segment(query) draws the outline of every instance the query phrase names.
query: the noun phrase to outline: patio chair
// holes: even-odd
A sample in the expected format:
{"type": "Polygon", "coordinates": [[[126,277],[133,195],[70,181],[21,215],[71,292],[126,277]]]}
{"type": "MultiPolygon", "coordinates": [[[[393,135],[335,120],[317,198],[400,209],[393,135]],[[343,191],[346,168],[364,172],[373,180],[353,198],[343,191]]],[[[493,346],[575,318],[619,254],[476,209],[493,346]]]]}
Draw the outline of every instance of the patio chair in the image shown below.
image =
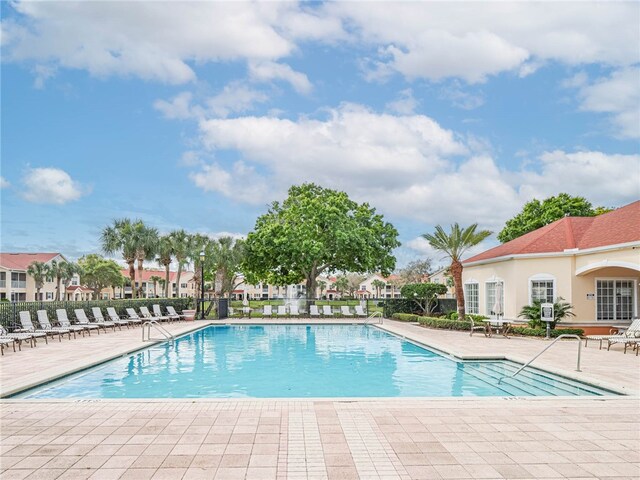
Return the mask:
{"type": "Polygon", "coordinates": [[[173,317],[177,318],[179,320],[183,320],[187,317],[183,314],[178,314],[174,307],[170,305],[169,305],[167,306],[166,307],[167,311],[170,316],[173,317]]]}
{"type": "Polygon", "coordinates": [[[6,345],[12,345],[14,353],[16,351],[15,348],[16,343],[18,343],[20,352],[21,350],[21,341],[16,340],[16,339],[5,337],[0,337],[0,353],[3,357],[4,353],[4,349],[6,345]]]}
{"type": "Polygon", "coordinates": [[[84,309],[74,309],[74,313],[79,324],[82,325],[92,324],[96,325],[101,328],[106,332],[108,328],[112,328],[115,333],[116,324],[113,322],[105,321],[103,318],[102,321],[96,320],[95,322],[91,323],[89,318],[86,313],[84,309]]]}
{"type": "Polygon", "coordinates": [[[290,307],[289,312],[289,316],[291,317],[296,316],[294,317],[299,317],[300,315],[299,308],[297,304],[292,304],[290,307]]]}
{"type": "Polygon", "coordinates": [[[84,324],[72,325],[68,318],[66,309],[56,309],[56,315],[58,323],[64,328],[71,329],[71,327],[80,328],[84,329],[90,336],[92,330],[96,330],[99,336],[99,332],[100,326],[93,324],[84,324]]]}
{"type": "Polygon", "coordinates": [[[84,336],[84,330],[82,327],[68,326],[70,327],[56,326],[52,326],[48,316],[47,310],[37,310],[37,316],[38,322],[42,329],[47,330],[55,330],[60,332],[63,334],[67,333],[70,341],[71,337],[71,333],[73,333],[75,339],[76,337],[76,332],[81,332],[84,336]]]}
{"type": "Polygon", "coordinates": [[[286,317],[287,315],[287,307],[284,305],[279,305],[281,306],[277,306],[277,316],[280,317],[286,317]]]}
{"type": "MultiPolygon", "coordinates": [[[[585,348],[587,345],[589,340],[595,340],[599,341],[599,349],[603,348],[602,347],[603,341],[611,339],[616,339],[640,336],[640,319],[634,319],[627,329],[621,333],[615,333],[616,329],[611,329],[608,335],[589,335],[585,336],[585,348]]],[[[621,343],[619,342],[613,342],[616,343],[621,343]]],[[[610,344],[607,346],[610,347],[610,344]]]]}
{"type": "Polygon", "coordinates": [[[144,306],[139,308],[143,318],[147,320],[153,320],[163,322],[169,322],[170,318],[167,316],[162,316],[152,315],[147,307],[144,306]]]}
{"type": "Polygon", "coordinates": [[[320,313],[318,309],[318,306],[314,304],[315,305],[310,305],[310,312],[309,310],[310,317],[320,317],[320,313]]]}
{"type": "Polygon", "coordinates": [[[470,335],[471,336],[473,335],[474,331],[480,331],[486,336],[484,337],[488,337],[490,336],[488,330],[490,327],[488,323],[482,322],[482,324],[476,324],[471,316],[466,318],[470,321],[471,326],[470,335]]]}
{"type": "Polygon", "coordinates": [[[363,305],[358,305],[356,306],[355,307],[355,315],[359,317],[367,317],[367,313],[364,310],[362,306],[363,305]]]}
{"type": "Polygon", "coordinates": [[[263,308],[263,318],[268,317],[272,317],[273,313],[272,306],[270,305],[264,305],[263,308]]]}
{"type": "Polygon", "coordinates": [[[143,321],[139,318],[131,318],[126,316],[122,316],[118,315],[114,307],[107,307],[107,313],[110,321],[114,321],[117,319],[124,321],[131,325],[141,325],[143,321]]]}
{"type": "Polygon", "coordinates": [[[154,316],[161,318],[161,319],[166,318],[170,321],[177,321],[181,318],[177,315],[163,315],[159,304],[153,304],[152,307],[154,316]]]}
{"type": "Polygon", "coordinates": [[[342,317],[352,317],[354,316],[349,307],[349,306],[344,305],[340,307],[340,312],[342,317]]]}
{"type": "MultiPolygon", "coordinates": [[[[108,321],[118,326],[121,331],[123,325],[129,328],[130,322],[122,319],[116,314],[114,309],[114,316],[110,315],[108,321]]],[[[92,315],[95,320],[99,323],[103,322],[107,322],[103,316],[102,311],[100,307],[92,307],[92,315]]]]}
{"type": "Polygon", "coordinates": [[[45,336],[58,336],[60,342],[61,341],[62,333],[59,331],[51,329],[36,329],[32,321],[30,311],[19,311],[19,318],[22,329],[16,330],[16,334],[20,332],[38,334],[36,335],[40,337],[45,336]]]}
{"type": "Polygon", "coordinates": [[[620,338],[612,338],[608,339],[608,346],[607,350],[609,350],[612,344],[621,343],[624,345],[624,354],[626,354],[627,349],[630,345],[636,352],[637,357],[640,350],[640,337],[635,337],[627,336],[629,337],[620,336],[620,338]]]}
{"type": "Polygon", "coordinates": [[[323,305],[322,308],[322,316],[325,317],[333,317],[334,315],[332,309],[333,308],[329,305],[323,305]]]}
{"type": "Polygon", "coordinates": [[[133,308],[125,308],[127,315],[125,319],[135,324],[139,324],[142,325],[143,323],[143,319],[137,314],[133,308]]]}
{"type": "Polygon", "coordinates": [[[9,333],[4,327],[0,326],[0,338],[11,339],[20,343],[24,341],[29,341],[30,346],[33,348],[36,344],[36,340],[31,333],[9,333]]]}

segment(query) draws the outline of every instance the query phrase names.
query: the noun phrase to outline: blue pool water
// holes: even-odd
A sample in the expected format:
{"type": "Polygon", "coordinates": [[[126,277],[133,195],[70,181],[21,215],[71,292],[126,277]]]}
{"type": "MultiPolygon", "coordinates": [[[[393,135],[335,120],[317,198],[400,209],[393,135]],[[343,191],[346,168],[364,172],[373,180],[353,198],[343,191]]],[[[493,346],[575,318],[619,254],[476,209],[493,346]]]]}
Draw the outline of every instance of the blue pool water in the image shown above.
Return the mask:
{"type": "Polygon", "coordinates": [[[26,398],[124,398],[301,397],[399,397],[573,395],[600,395],[608,393],[590,386],[534,370],[524,372],[517,377],[498,384],[498,378],[514,371],[519,366],[508,362],[459,362],[406,341],[372,326],[352,325],[266,325],[262,326],[211,326],[176,339],[175,343],[162,343],[26,392],[19,396],[26,398]]]}

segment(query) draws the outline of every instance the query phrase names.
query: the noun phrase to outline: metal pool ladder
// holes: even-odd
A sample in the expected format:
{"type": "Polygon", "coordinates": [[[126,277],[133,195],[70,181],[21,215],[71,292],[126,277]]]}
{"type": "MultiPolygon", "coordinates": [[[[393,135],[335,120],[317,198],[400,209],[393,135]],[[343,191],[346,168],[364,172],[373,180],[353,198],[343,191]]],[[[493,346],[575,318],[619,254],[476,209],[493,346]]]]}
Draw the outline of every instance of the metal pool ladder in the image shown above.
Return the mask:
{"type": "Polygon", "coordinates": [[[578,335],[572,334],[563,334],[560,335],[542,350],[527,362],[514,373],[509,376],[503,376],[499,378],[498,383],[499,385],[503,379],[508,377],[513,378],[517,375],[545,352],[551,347],[559,340],[563,338],[573,338],[578,340],[577,360],[576,371],[581,372],[580,366],[581,352],[581,339],[578,335]]]}
{"type": "Polygon", "coordinates": [[[379,318],[378,324],[382,324],[383,322],[383,316],[381,312],[377,311],[378,312],[373,312],[372,314],[368,316],[364,323],[364,325],[370,324],[369,323],[371,319],[372,320],[374,318],[379,318]]]}
{"type": "Polygon", "coordinates": [[[142,326],[142,340],[143,342],[152,340],[150,336],[151,328],[152,326],[159,332],[168,340],[175,342],[175,337],[163,327],[155,320],[147,320],[142,326]],[[145,330],[147,334],[145,339],[145,330]]]}

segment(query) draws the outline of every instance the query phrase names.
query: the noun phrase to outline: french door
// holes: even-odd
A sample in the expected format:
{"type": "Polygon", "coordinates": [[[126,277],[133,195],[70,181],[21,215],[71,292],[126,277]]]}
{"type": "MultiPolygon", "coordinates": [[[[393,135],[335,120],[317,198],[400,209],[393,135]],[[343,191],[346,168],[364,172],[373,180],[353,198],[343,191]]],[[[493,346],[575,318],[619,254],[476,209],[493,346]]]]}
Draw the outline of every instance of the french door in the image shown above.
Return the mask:
{"type": "Polygon", "coordinates": [[[634,293],[635,282],[632,280],[596,280],[597,302],[597,321],[626,321],[631,320],[634,316],[635,310],[634,306],[635,297],[634,293]]]}

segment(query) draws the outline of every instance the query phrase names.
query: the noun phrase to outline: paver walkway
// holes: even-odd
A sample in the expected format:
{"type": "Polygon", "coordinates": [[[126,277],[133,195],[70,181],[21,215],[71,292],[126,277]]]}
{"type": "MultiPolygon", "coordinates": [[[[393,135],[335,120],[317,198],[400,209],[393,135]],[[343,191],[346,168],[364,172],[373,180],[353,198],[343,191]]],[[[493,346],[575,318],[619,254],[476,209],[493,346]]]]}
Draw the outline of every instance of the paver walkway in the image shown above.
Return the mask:
{"type": "MultiPolygon", "coordinates": [[[[16,478],[107,479],[338,479],[488,479],[640,478],[640,399],[636,396],[597,398],[489,398],[348,400],[83,400],[0,401],[0,479],[16,478]]],[[[16,386],[26,374],[31,380],[124,352],[140,346],[140,329],[28,349],[0,358],[0,381],[16,386]]],[[[504,354],[525,359],[546,343],[530,339],[469,337],[467,333],[432,330],[385,320],[385,328],[444,350],[468,356],[504,354]]],[[[640,359],[633,355],[602,351],[594,344],[583,351],[584,377],[638,390],[640,359]]],[[[575,343],[558,345],[540,360],[543,367],[572,371],[575,343]]],[[[184,323],[170,326],[175,335],[195,326],[184,323]]]]}

